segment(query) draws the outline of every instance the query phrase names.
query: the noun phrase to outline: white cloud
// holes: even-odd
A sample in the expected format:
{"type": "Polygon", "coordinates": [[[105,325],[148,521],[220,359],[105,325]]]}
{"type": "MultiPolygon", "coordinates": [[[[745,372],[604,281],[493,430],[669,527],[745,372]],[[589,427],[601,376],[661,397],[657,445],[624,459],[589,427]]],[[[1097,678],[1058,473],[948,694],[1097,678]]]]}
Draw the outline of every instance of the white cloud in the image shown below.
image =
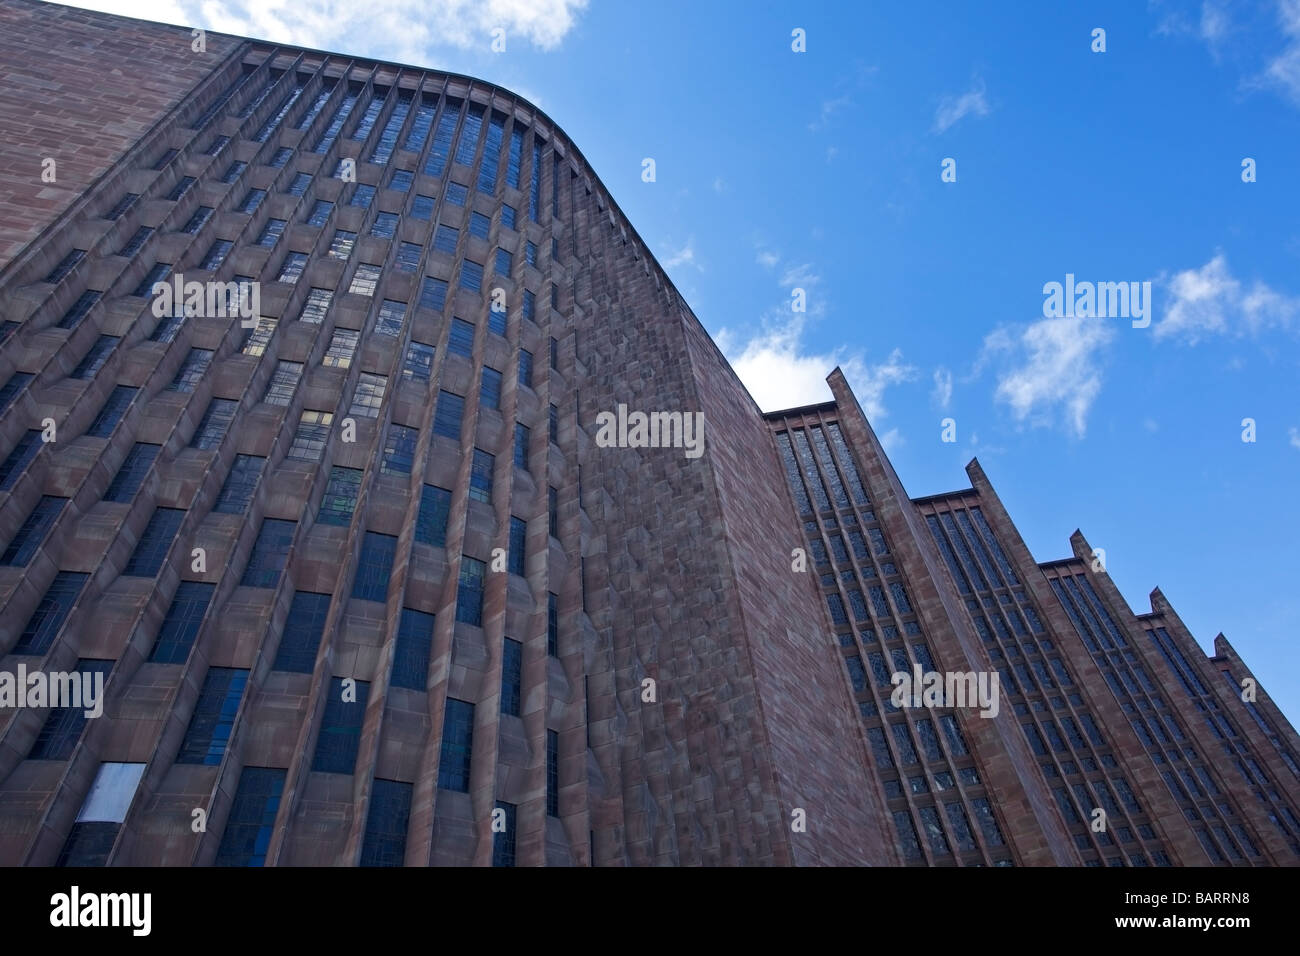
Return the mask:
{"type": "Polygon", "coordinates": [[[1289,39],[1282,52],[1269,62],[1263,73],[1265,82],[1279,89],[1296,104],[1300,106],[1300,0],[1279,0],[1278,9],[1279,24],[1283,32],[1289,39]]]}
{"type": "Polygon", "coordinates": [[[953,375],[946,367],[940,366],[933,373],[934,388],[932,396],[937,405],[942,409],[946,410],[951,400],[953,388],[953,375]]]}
{"type": "Polygon", "coordinates": [[[1004,366],[998,377],[995,399],[1009,405],[1018,422],[1028,421],[1033,425],[1050,425],[1060,416],[1071,433],[1078,437],[1085,435],[1087,415],[1101,387],[1100,352],[1114,337],[1114,329],[1104,319],[1072,317],[1044,319],[1016,329],[1001,327],[986,337],[979,365],[987,361],[1002,361],[1004,366]]]}
{"type": "Polygon", "coordinates": [[[806,290],[820,283],[820,276],[813,272],[811,265],[807,263],[788,267],[782,275],[779,283],[782,287],[789,288],[800,287],[806,290]]]}
{"type": "MultiPolygon", "coordinates": [[[[1196,39],[1203,42],[1216,63],[1221,62],[1225,51],[1232,53],[1234,62],[1262,62],[1262,66],[1252,66],[1252,71],[1238,81],[1243,89],[1272,89],[1300,107],[1300,0],[1276,0],[1276,23],[1284,39],[1280,50],[1270,56],[1260,57],[1260,50],[1274,45],[1277,33],[1262,24],[1271,18],[1249,15],[1233,20],[1228,13],[1228,7],[1233,5],[1222,0],[1203,0],[1198,20],[1189,11],[1173,10],[1163,15],[1155,32],[1164,36],[1196,39]],[[1242,39],[1248,33],[1251,40],[1242,39]]],[[[1248,5],[1236,4],[1235,9],[1253,14],[1248,5]]],[[[1159,1],[1151,0],[1153,7],[1159,1]]]]}
{"type": "Polygon", "coordinates": [[[716,177],[712,185],[715,192],[722,193],[726,190],[726,182],[720,177],[716,177]]]}
{"type": "Polygon", "coordinates": [[[342,51],[364,56],[430,64],[429,49],[445,46],[490,51],[493,28],[504,28],[507,53],[512,43],[529,44],[547,51],[555,49],[573,28],[590,0],[439,0],[431,4],[422,0],[388,0],[381,4],[354,3],[349,0],[90,0],[75,0],[73,6],[307,47],[342,51]]]}
{"type": "Polygon", "coordinates": [[[816,132],[827,127],[835,113],[854,103],[850,95],[845,94],[822,102],[818,119],[808,124],[808,130],[816,132]]]}
{"type": "Polygon", "coordinates": [[[958,96],[944,96],[937,110],[934,121],[934,130],[939,133],[945,132],[967,115],[986,116],[991,111],[985,95],[985,84],[980,79],[972,89],[958,96]]]}
{"type": "Polygon", "coordinates": [[[1293,426],[1288,429],[1289,442],[1291,446],[1300,449],[1300,430],[1293,426]]]}
{"type": "Polygon", "coordinates": [[[1232,275],[1222,253],[1218,253],[1202,267],[1185,270],[1162,282],[1170,298],[1170,303],[1155,330],[1156,339],[1175,337],[1188,344],[1195,344],[1203,338],[1219,334],[1254,335],[1272,328],[1288,328],[1300,314],[1300,297],[1287,296],[1258,281],[1248,288],[1232,275]]]}
{"type": "Polygon", "coordinates": [[[725,328],[716,337],[718,344],[755,400],[765,412],[826,401],[832,398],[826,377],[836,365],[840,367],[868,418],[874,421],[887,417],[884,399],[887,388],[915,378],[916,369],[903,362],[901,352],[896,349],[882,362],[869,364],[861,353],[849,353],[842,349],[819,354],[806,351],[803,338],[807,320],[805,314],[793,314],[786,310],[774,309],[765,316],[760,332],[743,342],[725,328]]]}
{"type": "Polygon", "coordinates": [[[1219,47],[1228,34],[1230,27],[1230,21],[1225,10],[1210,0],[1205,0],[1202,5],[1199,32],[1201,39],[1206,42],[1212,54],[1217,60],[1219,47]]]}
{"type": "Polygon", "coordinates": [[[756,255],[756,261],[765,268],[770,269],[774,268],[778,263],[780,258],[779,254],[767,250],[759,249],[756,255]]]}
{"type": "Polygon", "coordinates": [[[696,260],[696,256],[693,244],[693,236],[687,240],[686,244],[675,252],[670,252],[663,262],[664,268],[674,268],[678,266],[688,265],[704,271],[696,260]]]}

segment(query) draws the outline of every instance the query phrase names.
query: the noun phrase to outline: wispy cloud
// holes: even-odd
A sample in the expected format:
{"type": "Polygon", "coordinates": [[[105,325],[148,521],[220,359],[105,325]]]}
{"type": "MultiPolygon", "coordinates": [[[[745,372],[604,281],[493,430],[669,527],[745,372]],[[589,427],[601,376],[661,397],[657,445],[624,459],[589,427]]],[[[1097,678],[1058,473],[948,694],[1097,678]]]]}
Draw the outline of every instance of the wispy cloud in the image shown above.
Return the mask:
{"type": "Polygon", "coordinates": [[[1114,336],[1114,329],[1104,319],[1072,317],[1045,319],[1020,327],[1001,327],[986,337],[980,363],[1001,364],[994,399],[1010,406],[1017,421],[1045,427],[1061,421],[1075,437],[1084,437],[1089,410],[1100,390],[1102,381],[1101,352],[1114,336]]]}
{"type": "Polygon", "coordinates": [[[442,46],[489,51],[494,28],[504,29],[507,54],[513,41],[547,51],[556,49],[574,26],[590,0],[439,0],[431,4],[422,0],[388,0],[381,4],[354,3],[349,0],[230,0],[220,3],[209,0],[75,0],[74,6],[314,48],[346,50],[357,55],[429,63],[429,50],[442,46]]]}
{"type": "Polygon", "coordinates": [[[1291,446],[1300,449],[1300,430],[1293,426],[1288,429],[1289,442],[1291,446]]]}
{"type": "Polygon", "coordinates": [[[813,132],[817,132],[827,127],[836,113],[852,105],[854,100],[847,93],[829,99],[823,100],[820,109],[818,117],[808,124],[808,129],[813,132]]]}
{"type": "Polygon", "coordinates": [[[664,268],[674,268],[680,266],[691,266],[703,272],[703,268],[697,261],[694,246],[694,238],[690,237],[684,245],[675,251],[669,251],[663,261],[664,268]]]}
{"type": "Polygon", "coordinates": [[[1246,336],[1277,328],[1289,328],[1300,315],[1300,297],[1286,296],[1258,280],[1248,287],[1231,274],[1225,256],[1220,252],[1200,268],[1189,269],[1158,280],[1168,292],[1169,304],[1160,322],[1154,326],[1156,340],[1175,338],[1191,346],[1212,335],[1246,336]]]}
{"type": "Polygon", "coordinates": [[[953,389],[953,377],[951,371],[941,365],[933,373],[934,388],[932,392],[932,397],[940,409],[947,409],[951,400],[953,389]]]}
{"type": "Polygon", "coordinates": [[[1300,0],[1279,0],[1278,9],[1279,26],[1288,40],[1282,51],[1269,61],[1263,72],[1263,81],[1276,88],[1296,105],[1300,107],[1300,0]]]}
{"type": "Polygon", "coordinates": [[[820,283],[820,277],[807,262],[787,267],[780,278],[779,283],[782,287],[789,289],[798,287],[806,290],[820,283]]]}
{"type": "Polygon", "coordinates": [[[856,61],[851,72],[838,78],[834,84],[835,95],[827,97],[821,101],[817,116],[806,126],[810,132],[819,132],[828,128],[837,114],[856,105],[854,94],[864,89],[878,70],[878,66],[869,66],[860,61],[856,61]]]}
{"type": "Polygon", "coordinates": [[[941,100],[934,119],[934,130],[939,133],[943,133],[968,115],[985,116],[991,111],[985,95],[985,86],[982,80],[977,80],[971,90],[959,95],[948,95],[941,100]]]}
{"type": "Polygon", "coordinates": [[[756,252],[756,262],[767,269],[773,269],[780,262],[780,254],[761,248],[756,252]]]}
{"type": "MultiPolygon", "coordinates": [[[[1155,32],[1160,35],[1177,38],[1189,38],[1204,43],[1216,65],[1227,61],[1239,71],[1239,86],[1244,90],[1271,90],[1300,108],[1300,0],[1275,0],[1267,7],[1263,4],[1233,3],[1229,0],[1203,0],[1197,17],[1193,11],[1177,8],[1162,10],[1155,32]]],[[[1160,0],[1151,0],[1152,6],[1160,10],[1160,0]]]]}

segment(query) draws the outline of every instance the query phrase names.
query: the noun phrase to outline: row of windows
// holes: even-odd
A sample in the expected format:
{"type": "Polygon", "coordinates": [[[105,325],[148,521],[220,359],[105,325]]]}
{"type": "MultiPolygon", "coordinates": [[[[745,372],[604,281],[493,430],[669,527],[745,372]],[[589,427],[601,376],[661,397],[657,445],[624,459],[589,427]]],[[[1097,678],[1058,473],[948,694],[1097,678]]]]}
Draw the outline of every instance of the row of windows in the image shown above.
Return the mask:
{"type": "MultiPolygon", "coordinates": [[[[838,422],[787,428],[773,436],[799,513],[804,516],[810,553],[817,567],[835,562],[842,570],[821,577],[832,623],[838,631],[851,686],[857,699],[865,734],[892,808],[898,841],[906,862],[925,863],[921,833],[933,857],[981,851],[962,801],[963,795],[984,826],[984,858],[998,865],[1010,864],[1002,848],[1006,845],[990,807],[986,818],[975,807],[980,800],[987,807],[978,770],[967,764],[971,756],[955,714],[939,712],[912,720],[889,701],[894,671],[911,673],[914,667],[904,647],[871,650],[878,635],[882,644],[900,639],[899,619],[914,613],[903,583],[873,584],[869,582],[898,573],[882,528],[865,526],[875,523],[867,491],[838,422]],[[849,623],[850,610],[863,637],[869,673],[849,623]],[[956,798],[942,805],[932,795],[948,791],[956,798]],[[905,789],[897,774],[913,768],[905,789]],[[881,707],[887,707],[888,721],[882,716],[881,707]]],[[[927,645],[922,641],[911,644],[916,662],[925,671],[936,670],[927,645]]],[[[919,623],[910,619],[901,627],[908,635],[919,636],[919,623]]]]}
{"type": "Polygon", "coordinates": [[[1128,718],[1140,742],[1161,769],[1161,776],[1183,813],[1192,824],[1208,818],[1215,833],[1221,832],[1224,854],[1215,846],[1209,856],[1216,862],[1226,862],[1226,857],[1245,862],[1242,850],[1257,856],[1252,839],[1231,839],[1224,826],[1236,815],[1228,795],[1221,796],[1210,771],[1194,748],[1187,747],[1188,738],[1178,718],[1141,663],[1099,595],[1085,575],[1068,575],[1052,579],[1052,589],[1128,718]],[[1200,773],[1200,787],[1192,774],[1200,773]],[[1138,710],[1154,711],[1149,717],[1138,710]]]}

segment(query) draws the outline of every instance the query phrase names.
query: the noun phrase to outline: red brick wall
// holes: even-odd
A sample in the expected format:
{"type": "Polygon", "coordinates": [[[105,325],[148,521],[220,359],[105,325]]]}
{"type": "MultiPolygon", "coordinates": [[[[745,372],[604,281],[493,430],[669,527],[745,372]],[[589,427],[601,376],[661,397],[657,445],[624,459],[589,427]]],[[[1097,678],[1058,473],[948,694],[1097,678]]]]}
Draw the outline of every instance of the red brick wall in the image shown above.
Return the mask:
{"type": "Polygon", "coordinates": [[[0,140],[0,270],[5,267],[123,154],[237,47],[238,39],[208,33],[205,53],[192,52],[190,30],[25,0],[0,0],[0,59],[7,67],[0,89],[0,110],[7,118],[0,140]],[[56,182],[42,182],[42,160],[54,158],[56,182]]]}

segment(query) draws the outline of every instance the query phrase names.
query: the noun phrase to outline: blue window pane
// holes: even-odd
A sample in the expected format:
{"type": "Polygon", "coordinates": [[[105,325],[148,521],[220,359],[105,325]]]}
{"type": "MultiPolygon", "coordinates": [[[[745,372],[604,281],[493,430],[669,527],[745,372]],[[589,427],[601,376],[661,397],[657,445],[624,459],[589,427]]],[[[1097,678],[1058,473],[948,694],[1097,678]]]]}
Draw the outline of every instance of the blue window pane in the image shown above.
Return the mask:
{"type": "Polygon", "coordinates": [[[122,503],[131,501],[141,486],[161,449],[160,445],[145,443],[135,443],[120,467],[105,493],[103,500],[122,503]]]}
{"type": "Polygon", "coordinates": [[[320,643],[323,636],[331,600],[330,594],[297,591],[294,595],[284,627],[273,666],[273,670],[301,673],[311,673],[314,669],[320,643]]]}
{"type": "Polygon", "coordinates": [[[59,571],[27,622],[12,652],[16,655],[44,655],[63,626],[89,577],[86,573],[59,571]]]}
{"type": "Polygon", "coordinates": [[[241,585],[266,588],[275,588],[286,563],[296,528],[296,521],[269,518],[264,520],[241,580],[241,585]]]}
{"type": "Polygon", "coordinates": [[[182,764],[219,765],[225,753],[247,682],[248,670],[222,667],[210,667],[208,671],[176,762],[182,764]]]}
{"type": "Polygon", "coordinates": [[[421,691],[426,689],[431,646],[435,619],[435,615],[407,608],[402,608],[397,633],[391,682],[395,686],[421,691]]]}
{"type": "Polygon", "coordinates": [[[259,456],[239,454],[236,458],[213,507],[213,513],[244,514],[251,502],[266,459],[259,456]]]}
{"type": "Polygon", "coordinates": [[[458,441],[460,437],[464,406],[464,397],[443,390],[440,391],[434,419],[433,430],[434,434],[444,436],[458,441]]]}
{"type": "Polygon", "coordinates": [[[376,778],[373,782],[359,866],[368,867],[396,867],[404,864],[413,784],[376,778]]]}
{"type": "Polygon", "coordinates": [[[332,677],[327,695],[321,727],[312,764],[312,771],[348,774],[353,773],[363,724],[369,687],[369,682],[352,680],[346,688],[343,678],[332,677]]]}
{"type": "Polygon", "coordinates": [[[286,773],[283,769],[243,767],[238,786],[214,864],[216,866],[264,866],[278,811],[286,773]]]}
{"type": "Polygon", "coordinates": [[[523,646],[521,642],[505,637],[503,650],[501,705],[501,713],[517,717],[521,715],[523,646]]]}
{"type": "Polygon", "coordinates": [[[415,541],[432,545],[436,547],[444,547],[452,491],[435,486],[424,484],[422,488],[422,492],[415,531],[415,541]]]}
{"type": "Polygon", "coordinates": [[[26,431],[0,466],[0,491],[10,490],[25,471],[27,467],[36,456],[45,442],[41,441],[42,432],[38,428],[26,431]]]}
{"type": "Polygon", "coordinates": [[[46,495],[41,497],[27,517],[19,527],[0,558],[0,565],[18,567],[25,567],[35,555],[63,508],[68,502],[67,498],[46,495]]]}
{"type": "Polygon", "coordinates": [[[472,736],[474,716],[474,704],[448,697],[445,704],[438,783],[439,788],[468,793],[472,750],[472,736]]]}
{"type": "Polygon", "coordinates": [[[208,608],[215,590],[215,584],[201,582],[183,581],[179,585],[160,628],[149,659],[152,662],[181,664],[187,660],[208,608]]]}
{"type": "Polygon", "coordinates": [[[484,579],[486,567],[484,562],[463,555],[459,574],[458,583],[456,621],[481,627],[484,579]]]}
{"type": "Polygon", "coordinates": [[[179,529],[186,513],[184,509],[157,508],[151,517],[122,573],[127,576],[156,577],[179,529]]]}
{"type": "Polygon", "coordinates": [[[352,598],[382,602],[386,599],[397,543],[396,536],[367,531],[364,536],[352,593],[352,598]]]}
{"type": "MultiPolygon", "coordinates": [[[[71,757],[86,725],[85,706],[80,706],[52,708],[34,743],[27,759],[63,761],[71,757]]],[[[92,660],[84,659],[79,661],[75,673],[79,675],[102,675],[103,682],[107,681],[115,660],[92,660]]]]}

